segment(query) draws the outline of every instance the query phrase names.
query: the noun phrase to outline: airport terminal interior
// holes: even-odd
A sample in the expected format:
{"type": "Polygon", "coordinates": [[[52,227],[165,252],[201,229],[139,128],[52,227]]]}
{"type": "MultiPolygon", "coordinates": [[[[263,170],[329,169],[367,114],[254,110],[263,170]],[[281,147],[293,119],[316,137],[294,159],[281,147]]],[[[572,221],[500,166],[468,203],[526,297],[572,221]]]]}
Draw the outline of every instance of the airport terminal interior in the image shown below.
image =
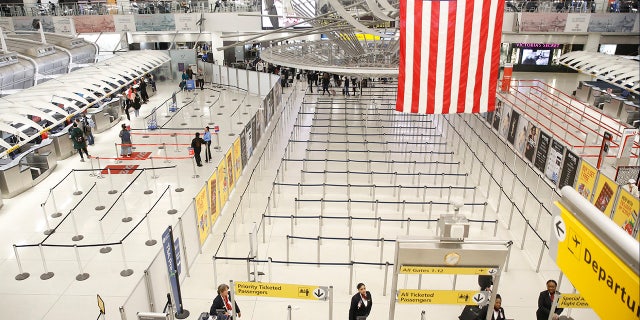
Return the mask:
{"type": "MultiPolygon", "coordinates": [[[[27,0],[0,2],[0,235],[0,319],[51,320],[82,319],[202,319],[254,319],[321,320],[334,319],[515,319],[640,319],[640,249],[638,181],[640,177],[640,19],[637,1],[487,1],[414,1],[392,0],[46,1],[27,0]],[[408,87],[420,74],[420,61],[407,60],[422,53],[422,70],[433,64],[439,75],[424,75],[422,82],[464,72],[450,60],[461,57],[459,52],[438,66],[439,55],[447,55],[436,34],[464,30],[465,23],[483,26],[456,44],[477,41],[471,51],[493,32],[496,40],[484,59],[493,62],[480,86],[496,98],[492,107],[474,105],[473,112],[398,112],[398,104],[447,88],[408,87]],[[435,8],[421,33],[415,33],[419,7],[435,8]],[[221,284],[228,285],[231,301],[216,299],[221,284]],[[547,292],[548,280],[556,281],[558,295],[547,292]],[[358,283],[363,283],[370,295],[360,297],[358,283]],[[499,295],[503,311],[491,311],[499,295]]],[[[483,76],[474,68],[463,73],[483,76]]]]}

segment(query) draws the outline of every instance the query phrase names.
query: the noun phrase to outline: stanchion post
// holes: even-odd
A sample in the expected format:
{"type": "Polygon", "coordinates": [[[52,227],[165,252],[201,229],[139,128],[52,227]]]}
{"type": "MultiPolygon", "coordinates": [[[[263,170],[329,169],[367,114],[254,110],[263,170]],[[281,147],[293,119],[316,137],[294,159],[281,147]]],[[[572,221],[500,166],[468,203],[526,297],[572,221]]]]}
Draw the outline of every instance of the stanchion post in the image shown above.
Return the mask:
{"type": "Polygon", "coordinates": [[[72,238],[72,241],[79,241],[83,239],[84,237],[84,236],[79,234],[78,231],[77,224],[75,218],[74,210],[72,209],[69,214],[71,215],[72,224],[74,229],[75,234],[72,238]]]}
{"type": "Polygon", "coordinates": [[[168,189],[169,196],[170,208],[171,209],[167,210],[167,214],[171,214],[169,215],[175,214],[177,213],[177,209],[174,208],[172,193],[172,191],[170,187],[168,189]]]}
{"type": "MultiPolygon", "coordinates": [[[[101,220],[98,220],[98,222],[100,230],[102,242],[104,243],[106,242],[106,238],[104,232],[102,222],[101,220]]],[[[99,251],[100,253],[105,254],[111,252],[112,248],[109,246],[104,246],[106,247],[102,247],[99,251]]]]}
{"type": "Polygon", "coordinates": [[[74,249],[79,269],[79,274],[75,277],[77,281],[83,281],[89,278],[90,276],[89,274],[84,272],[80,258],[80,257],[77,245],[75,243],[74,245],[74,249]]]}
{"type": "Polygon", "coordinates": [[[197,179],[195,178],[199,178],[199,176],[196,171],[196,164],[195,157],[191,157],[192,159],[193,174],[192,178],[197,179]]]}
{"type": "Polygon", "coordinates": [[[178,168],[177,164],[174,168],[176,169],[176,189],[173,190],[176,192],[183,192],[184,190],[185,189],[181,187],[180,178],[180,173],[178,169],[178,168]]]}
{"type": "Polygon", "coordinates": [[[45,205],[45,203],[41,203],[42,213],[43,211],[44,218],[46,225],[47,229],[44,232],[45,235],[49,235],[53,233],[54,231],[55,230],[51,229],[47,216],[45,205]]]}
{"type": "Polygon", "coordinates": [[[55,194],[53,189],[50,189],[50,192],[53,205],[54,209],[54,213],[52,214],[51,215],[52,218],[57,218],[61,216],[63,214],[58,210],[57,203],[55,198],[55,194]]]}
{"type": "Polygon", "coordinates": [[[44,273],[40,275],[40,279],[43,280],[47,280],[53,277],[54,275],[54,273],[53,272],[49,272],[47,266],[43,250],[42,245],[43,244],[40,244],[38,245],[42,263],[43,265],[44,273]]]}
{"type": "Polygon", "coordinates": [[[120,273],[121,276],[123,277],[127,277],[133,274],[134,273],[132,269],[129,269],[127,263],[124,248],[124,243],[121,241],[120,243],[122,259],[123,259],[123,264],[124,268],[120,273]]]}
{"type": "Polygon", "coordinates": [[[110,184],[110,188],[111,188],[108,192],[108,194],[113,194],[117,193],[117,190],[115,190],[113,182],[113,175],[111,173],[111,169],[109,168],[107,168],[107,173],[109,177],[110,184]]]}
{"type": "Polygon", "coordinates": [[[76,171],[74,170],[72,170],[72,173],[74,182],[74,186],[75,190],[74,189],[73,195],[81,195],[83,193],[80,189],[79,191],[78,184],[76,175],[76,171]]]}
{"type": "Polygon", "coordinates": [[[148,237],[149,237],[147,241],[145,241],[145,245],[148,246],[152,246],[156,244],[157,242],[156,240],[152,239],[152,232],[150,220],[148,212],[144,218],[146,221],[147,229],[148,233],[148,237]]]}
{"type": "Polygon", "coordinates": [[[18,252],[17,247],[14,243],[13,246],[14,254],[15,256],[19,271],[19,274],[15,276],[15,280],[20,281],[27,279],[30,275],[29,273],[23,271],[23,270],[20,258],[18,252]]]}

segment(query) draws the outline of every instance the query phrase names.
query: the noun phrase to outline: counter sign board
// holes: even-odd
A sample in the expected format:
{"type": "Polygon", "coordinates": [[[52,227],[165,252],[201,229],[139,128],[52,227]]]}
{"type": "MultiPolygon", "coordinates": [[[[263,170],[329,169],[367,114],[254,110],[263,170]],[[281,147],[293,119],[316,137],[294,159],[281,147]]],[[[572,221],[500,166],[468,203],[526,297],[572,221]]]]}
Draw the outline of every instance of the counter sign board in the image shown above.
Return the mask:
{"type": "Polygon", "coordinates": [[[312,300],[327,300],[329,293],[328,287],[323,286],[303,285],[292,284],[272,283],[242,282],[235,282],[234,292],[238,295],[243,296],[255,296],[281,298],[297,299],[312,300]]]}
{"type": "Polygon", "coordinates": [[[561,214],[554,216],[552,228],[552,242],[550,248],[550,253],[560,268],[594,311],[603,319],[640,319],[640,282],[637,271],[633,270],[606,246],[588,229],[561,203],[555,202],[561,214]]]}
{"type": "Polygon", "coordinates": [[[470,305],[483,303],[487,298],[486,293],[470,290],[411,290],[401,289],[398,293],[398,303],[403,304],[447,304],[470,305]]]}
{"type": "Polygon", "coordinates": [[[582,295],[578,294],[562,294],[559,299],[558,302],[558,308],[589,308],[589,305],[582,295]]]}
{"type": "Polygon", "coordinates": [[[451,274],[474,275],[494,275],[498,272],[498,268],[482,267],[457,267],[435,266],[414,266],[404,265],[400,267],[399,274],[451,274]]]}

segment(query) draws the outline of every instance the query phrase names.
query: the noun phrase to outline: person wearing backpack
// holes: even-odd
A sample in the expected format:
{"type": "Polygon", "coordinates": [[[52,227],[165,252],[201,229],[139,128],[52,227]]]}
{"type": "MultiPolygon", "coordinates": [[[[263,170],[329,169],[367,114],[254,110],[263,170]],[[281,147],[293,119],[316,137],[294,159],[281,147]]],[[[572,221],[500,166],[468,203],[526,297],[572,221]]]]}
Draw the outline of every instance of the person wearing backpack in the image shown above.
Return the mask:
{"type": "Polygon", "coordinates": [[[93,135],[92,133],[92,129],[95,125],[95,124],[86,114],[82,116],[81,121],[82,129],[87,139],[88,145],[93,145],[95,140],[93,135]]]}
{"type": "Polygon", "coordinates": [[[133,89],[132,93],[133,95],[133,99],[132,106],[134,110],[134,114],[137,118],[139,116],[141,105],[141,100],[139,92],[137,90],[133,89]]]}
{"type": "Polygon", "coordinates": [[[197,166],[201,167],[202,166],[200,153],[201,153],[202,145],[207,143],[201,138],[200,137],[200,133],[198,132],[196,133],[195,134],[195,138],[192,140],[191,145],[194,151],[194,155],[196,162],[197,166]]]}
{"type": "Polygon", "coordinates": [[[132,153],[132,146],[131,135],[127,128],[126,124],[122,124],[121,128],[122,128],[119,134],[119,136],[121,139],[121,157],[130,157],[132,153]]]}
{"type": "Polygon", "coordinates": [[[86,140],[82,131],[78,126],[78,122],[74,122],[71,130],[70,131],[70,136],[73,142],[74,147],[80,155],[81,159],[80,161],[82,162],[86,161],[84,160],[83,151],[87,158],[91,157],[88,155],[86,140]]]}

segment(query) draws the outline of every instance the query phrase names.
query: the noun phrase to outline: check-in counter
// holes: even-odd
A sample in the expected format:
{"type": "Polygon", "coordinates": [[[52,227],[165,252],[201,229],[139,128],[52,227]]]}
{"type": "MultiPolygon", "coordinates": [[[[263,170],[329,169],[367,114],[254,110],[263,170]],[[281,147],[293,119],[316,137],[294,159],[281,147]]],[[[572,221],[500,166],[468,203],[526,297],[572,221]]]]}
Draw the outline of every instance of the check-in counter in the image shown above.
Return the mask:
{"type": "Polygon", "coordinates": [[[624,98],[614,95],[610,95],[610,98],[606,99],[604,99],[603,106],[603,111],[605,114],[618,119],[622,111],[623,107],[624,98]]]}
{"type": "Polygon", "coordinates": [[[592,85],[586,83],[582,81],[579,84],[578,88],[576,90],[576,99],[580,100],[581,101],[588,101],[590,92],[592,85]]]}
{"type": "Polygon", "coordinates": [[[20,148],[25,150],[13,159],[0,159],[0,189],[3,198],[11,198],[27,190],[36,185],[50,174],[57,164],[56,160],[56,156],[52,139],[47,139],[38,144],[28,144],[20,148]]]}
{"type": "Polygon", "coordinates": [[[92,107],[87,109],[87,116],[91,117],[95,124],[95,128],[93,128],[93,135],[104,131],[112,127],[120,121],[121,108],[119,103],[120,99],[117,97],[107,102],[102,104],[98,107],[92,107]]]}
{"type": "Polygon", "coordinates": [[[73,142],[70,138],[69,133],[69,128],[72,126],[70,125],[55,133],[49,133],[49,139],[51,139],[57,159],[61,160],[67,158],[76,153],[75,149],[73,147],[73,142]]]}
{"type": "Polygon", "coordinates": [[[603,94],[606,94],[606,91],[604,91],[598,87],[593,86],[590,90],[589,95],[589,97],[587,101],[587,104],[593,107],[598,108],[598,102],[603,94]]]}
{"type": "Polygon", "coordinates": [[[620,119],[630,125],[634,125],[634,121],[640,121],[640,106],[630,101],[625,101],[624,100],[623,105],[621,112],[620,119]]]}

